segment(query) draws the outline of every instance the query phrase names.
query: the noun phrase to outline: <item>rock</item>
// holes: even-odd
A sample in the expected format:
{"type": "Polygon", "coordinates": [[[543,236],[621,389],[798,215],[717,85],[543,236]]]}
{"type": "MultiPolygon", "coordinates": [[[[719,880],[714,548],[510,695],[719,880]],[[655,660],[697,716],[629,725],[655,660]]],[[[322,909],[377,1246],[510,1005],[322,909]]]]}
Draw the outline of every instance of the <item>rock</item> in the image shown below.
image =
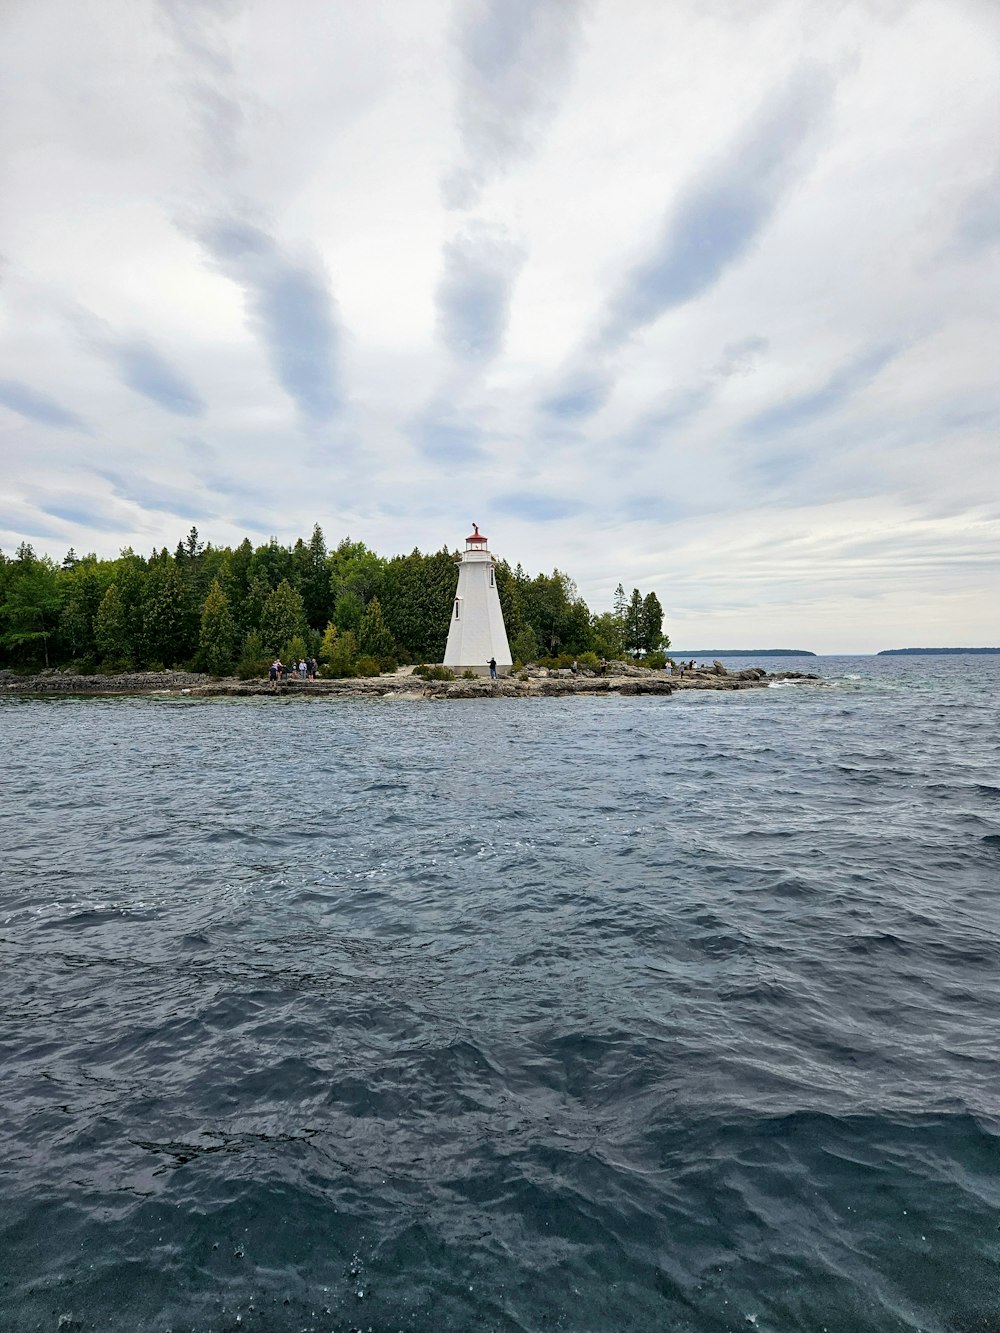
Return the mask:
{"type": "Polygon", "coordinates": [[[719,659],[714,660],[712,669],[716,675],[728,675],[727,668],[719,659]]]}

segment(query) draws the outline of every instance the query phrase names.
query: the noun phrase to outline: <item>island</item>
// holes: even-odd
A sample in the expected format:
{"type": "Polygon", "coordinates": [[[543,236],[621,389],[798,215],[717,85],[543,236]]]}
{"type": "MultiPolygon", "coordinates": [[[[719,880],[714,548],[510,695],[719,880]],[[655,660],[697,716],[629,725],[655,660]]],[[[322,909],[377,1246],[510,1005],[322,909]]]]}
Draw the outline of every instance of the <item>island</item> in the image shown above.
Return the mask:
{"type": "Polygon", "coordinates": [[[718,659],[732,657],[817,657],[816,653],[809,650],[778,648],[768,649],[682,650],[675,650],[671,648],[671,655],[686,660],[693,658],[705,658],[718,659]]]}
{"type": "Polygon", "coordinates": [[[876,654],[880,656],[893,655],[995,655],[1000,654],[1000,647],[939,647],[937,648],[909,648],[882,650],[876,654]]]}

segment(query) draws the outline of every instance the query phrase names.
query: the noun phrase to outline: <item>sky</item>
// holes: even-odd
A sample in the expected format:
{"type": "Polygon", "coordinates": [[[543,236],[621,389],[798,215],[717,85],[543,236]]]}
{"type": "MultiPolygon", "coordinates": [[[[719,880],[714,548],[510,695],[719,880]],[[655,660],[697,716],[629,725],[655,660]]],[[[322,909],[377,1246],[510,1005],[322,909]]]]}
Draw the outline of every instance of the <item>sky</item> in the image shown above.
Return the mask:
{"type": "Polygon", "coordinates": [[[460,546],[475,520],[497,554],[531,572],[568,571],[593,611],[610,609],[616,584],[657,592],[676,648],[799,646],[819,652],[866,652],[894,646],[1000,645],[1000,6],[993,0],[145,0],[6,0],[0,9],[0,547],[10,555],[22,540],[51,555],[174,547],[193,524],[214,545],[307,538],[318,521],[331,545],[349,535],[385,555],[460,546]]]}

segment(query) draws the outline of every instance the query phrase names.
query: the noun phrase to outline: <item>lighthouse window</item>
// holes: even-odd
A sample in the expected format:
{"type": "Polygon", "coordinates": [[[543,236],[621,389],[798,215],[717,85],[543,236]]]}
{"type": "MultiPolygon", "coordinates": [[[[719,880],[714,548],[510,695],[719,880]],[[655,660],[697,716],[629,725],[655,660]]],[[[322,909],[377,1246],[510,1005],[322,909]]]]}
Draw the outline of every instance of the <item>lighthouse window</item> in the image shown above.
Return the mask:
{"type": "Polygon", "coordinates": [[[489,583],[490,587],[494,587],[494,570],[491,565],[489,573],[489,583]]]}
{"type": "Polygon", "coordinates": [[[455,601],[455,619],[459,619],[460,599],[456,598],[455,601]]]}

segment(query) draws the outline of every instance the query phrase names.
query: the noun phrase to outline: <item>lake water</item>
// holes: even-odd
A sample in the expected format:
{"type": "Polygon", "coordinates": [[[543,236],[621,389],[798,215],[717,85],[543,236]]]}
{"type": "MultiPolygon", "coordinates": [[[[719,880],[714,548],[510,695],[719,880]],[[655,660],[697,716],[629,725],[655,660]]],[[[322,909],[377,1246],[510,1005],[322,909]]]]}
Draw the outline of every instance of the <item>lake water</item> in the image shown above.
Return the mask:
{"type": "Polygon", "coordinates": [[[820,671],[827,683],[729,694],[456,702],[136,699],[7,699],[0,704],[4,783],[0,828],[0,1330],[28,1330],[729,1330],[1000,1330],[1000,659],[923,657],[770,663],[820,671]]]}

